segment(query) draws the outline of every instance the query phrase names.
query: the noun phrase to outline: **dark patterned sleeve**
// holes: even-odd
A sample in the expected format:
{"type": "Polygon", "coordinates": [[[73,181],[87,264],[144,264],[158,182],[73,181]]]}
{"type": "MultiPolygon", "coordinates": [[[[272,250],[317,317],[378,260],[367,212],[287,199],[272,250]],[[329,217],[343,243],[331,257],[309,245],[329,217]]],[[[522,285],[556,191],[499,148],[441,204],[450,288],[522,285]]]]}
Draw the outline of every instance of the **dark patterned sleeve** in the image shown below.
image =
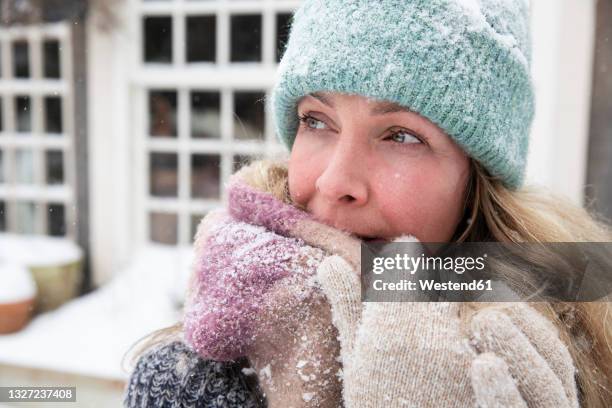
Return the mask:
{"type": "Polygon", "coordinates": [[[232,408],[236,407],[257,408],[266,407],[265,402],[256,384],[243,373],[244,362],[219,362],[202,359],[182,342],[177,341],[152,349],[140,357],[131,375],[124,394],[124,408],[177,408],[181,407],[206,408],[232,408]]]}

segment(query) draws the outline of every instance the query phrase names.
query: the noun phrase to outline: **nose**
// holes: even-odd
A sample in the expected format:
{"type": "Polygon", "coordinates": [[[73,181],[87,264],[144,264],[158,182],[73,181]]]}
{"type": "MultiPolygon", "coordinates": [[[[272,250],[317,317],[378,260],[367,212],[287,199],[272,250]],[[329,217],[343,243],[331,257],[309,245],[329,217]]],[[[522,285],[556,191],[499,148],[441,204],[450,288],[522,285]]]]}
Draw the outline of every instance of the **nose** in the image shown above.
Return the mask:
{"type": "Polygon", "coordinates": [[[368,189],[366,176],[367,170],[364,166],[363,153],[361,148],[349,142],[338,142],[335,146],[332,154],[323,171],[316,181],[316,188],[320,195],[326,199],[329,204],[349,203],[353,206],[359,206],[365,204],[368,199],[368,189]]]}

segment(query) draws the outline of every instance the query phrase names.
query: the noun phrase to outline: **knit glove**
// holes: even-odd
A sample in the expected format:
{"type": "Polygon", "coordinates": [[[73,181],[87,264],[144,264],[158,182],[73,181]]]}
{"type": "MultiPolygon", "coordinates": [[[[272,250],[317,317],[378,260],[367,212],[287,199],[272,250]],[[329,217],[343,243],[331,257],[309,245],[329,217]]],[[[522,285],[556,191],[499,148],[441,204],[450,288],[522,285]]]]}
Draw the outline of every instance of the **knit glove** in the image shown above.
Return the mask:
{"type": "Polygon", "coordinates": [[[282,203],[269,194],[254,190],[245,185],[232,184],[229,188],[229,209],[211,212],[201,221],[196,235],[194,267],[185,306],[184,321],[185,341],[205,359],[228,361],[244,356],[249,358],[265,390],[275,390],[266,395],[270,405],[336,407],[341,397],[341,384],[336,374],[340,368],[337,332],[331,321],[331,309],[315,280],[316,269],[326,254],[322,249],[306,244],[303,240],[279,233],[281,226],[308,216],[293,207],[282,203]],[[274,226],[276,230],[268,229],[266,225],[274,226]]]}
{"type": "Polygon", "coordinates": [[[205,243],[197,246],[193,273],[184,313],[184,324],[186,339],[202,357],[221,361],[225,361],[248,355],[257,341],[281,337],[295,329],[302,319],[294,315],[300,304],[323,296],[315,285],[314,275],[317,267],[325,255],[321,250],[308,246],[296,239],[281,236],[262,227],[239,221],[223,212],[209,214],[200,227],[200,234],[205,234],[205,243]]]}
{"type": "Polygon", "coordinates": [[[330,256],[323,261],[317,271],[317,277],[332,307],[333,320],[339,332],[343,370],[343,397],[348,408],[365,407],[470,407],[578,407],[578,403],[572,359],[552,323],[529,306],[519,303],[507,304],[503,311],[496,308],[483,309],[474,315],[468,328],[464,328],[459,316],[461,303],[443,302],[367,302],[362,307],[359,277],[352,266],[339,256],[330,256]]]}

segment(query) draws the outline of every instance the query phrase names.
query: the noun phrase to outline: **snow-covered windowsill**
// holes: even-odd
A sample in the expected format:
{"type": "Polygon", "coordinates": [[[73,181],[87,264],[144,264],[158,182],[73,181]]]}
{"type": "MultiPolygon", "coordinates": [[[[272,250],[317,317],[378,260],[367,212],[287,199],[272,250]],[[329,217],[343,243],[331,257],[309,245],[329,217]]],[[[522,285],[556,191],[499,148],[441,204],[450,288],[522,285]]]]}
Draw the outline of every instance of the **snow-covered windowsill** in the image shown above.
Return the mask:
{"type": "Polygon", "coordinates": [[[158,329],[172,325],[180,319],[180,306],[183,299],[192,261],[192,249],[160,246],[150,246],[136,254],[131,264],[122,271],[109,283],[89,294],[73,300],[53,311],[38,315],[22,330],[14,334],[0,335],[0,364],[13,365],[72,373],[114,380],[125,380],[129,374],[122,366],[122,359],[131,346],[144,336],[158,329]]]}

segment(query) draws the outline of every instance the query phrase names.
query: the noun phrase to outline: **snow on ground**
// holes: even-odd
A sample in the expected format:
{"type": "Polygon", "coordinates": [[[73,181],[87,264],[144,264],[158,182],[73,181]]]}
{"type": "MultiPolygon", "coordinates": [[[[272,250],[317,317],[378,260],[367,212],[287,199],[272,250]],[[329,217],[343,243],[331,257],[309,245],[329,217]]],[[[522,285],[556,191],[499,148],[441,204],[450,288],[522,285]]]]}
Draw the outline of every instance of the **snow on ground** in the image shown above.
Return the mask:
{"type": "Polygon", "coordinates": [[[28,235],[23,235],[3,233],[0,236],[0,258],[31,267],[46,266],[51,266],[61,264],[72,263],[82,258],[82,251],[78,245],[68,239],[55,237],[28,235]]]}
{"type": "Polygon", "coordinates": [[[29,270],[25,266],[5,260],[0,258],[0,304],[6,304],[18,302],[34,298],[37,290],[36,285],[29,270]]]}
{"type": "Polygon", "coordinates": [[[28,326],[18,333],[0,336],[0,364],[8,364],[60,371],[111,379],[126,379],[129,374],[121,366],[124,355],[136,341],[153,331],[176,323],[180,317],[180,308],[192,262],[192,248],[183,249],[154,245],[140,251],[129,266],[106,285],[89,294],[69,302],[58,309],[35,317],[28,326]]]}

